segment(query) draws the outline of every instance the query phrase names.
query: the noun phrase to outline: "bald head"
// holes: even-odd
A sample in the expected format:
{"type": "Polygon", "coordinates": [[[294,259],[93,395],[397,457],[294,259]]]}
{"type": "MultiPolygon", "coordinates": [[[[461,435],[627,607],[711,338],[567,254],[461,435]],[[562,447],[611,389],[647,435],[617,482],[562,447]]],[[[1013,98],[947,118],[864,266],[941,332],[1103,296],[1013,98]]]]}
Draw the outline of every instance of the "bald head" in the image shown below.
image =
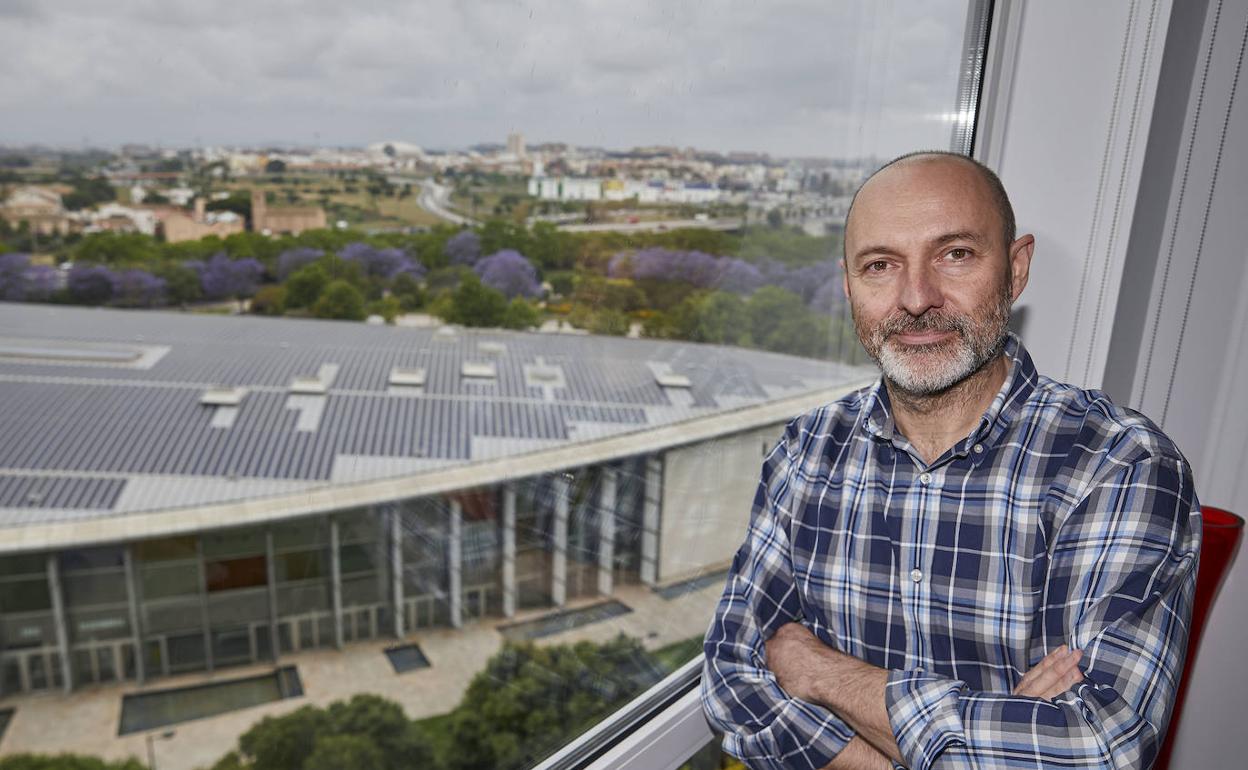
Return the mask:
{"type": "Polygon", "coordinates": [[[921,151],[905,154],[894,159],[871,175],[856,191],[846,218],[846,230],[848,234],[859,198],[872,186],[880,187],[883,181],[899,181],[888,177],[929,164],[941,166],[950,165],[969,172],[996,210],[1006,249],[1016,239],[1016,223],[1013,209],[1005,189],[997,175],[986,166],[966,156],[946,151],[921,151]]]}

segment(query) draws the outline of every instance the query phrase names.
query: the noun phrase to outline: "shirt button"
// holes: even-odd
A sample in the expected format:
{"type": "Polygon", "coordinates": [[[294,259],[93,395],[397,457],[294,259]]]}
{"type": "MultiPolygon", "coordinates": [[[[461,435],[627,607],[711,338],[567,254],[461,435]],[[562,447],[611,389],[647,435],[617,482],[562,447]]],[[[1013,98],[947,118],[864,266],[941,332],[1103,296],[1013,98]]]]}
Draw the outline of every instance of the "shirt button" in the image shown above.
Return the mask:
{"type": "Polygon", "coordinates": [[[926,473],[921,474],[919,478],[920,482],[925,485],[930,484],[932,477],[930,473],[924,472],[926,473]]]}
{"type": "Polygon", "coordinates": [[[984,449],[982,444],[976,444],[973,448],[974,453],[978,454],[982,454],[984,449]]]}
{"type": "Polygon", "coordinates": [[[910,577],[913,582],[917,583],[921,582],[923,578],[923,574],[921,570],[915,567],[910,573],[910,577]]]}

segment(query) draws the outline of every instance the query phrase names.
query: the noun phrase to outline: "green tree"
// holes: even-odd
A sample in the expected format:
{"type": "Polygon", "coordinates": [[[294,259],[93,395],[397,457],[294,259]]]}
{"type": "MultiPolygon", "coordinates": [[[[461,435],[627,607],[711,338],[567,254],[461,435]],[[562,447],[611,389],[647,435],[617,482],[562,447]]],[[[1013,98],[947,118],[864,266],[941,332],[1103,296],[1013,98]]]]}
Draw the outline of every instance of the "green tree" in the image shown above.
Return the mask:
{"type": "Polygon", "coordinates": [[[239,752],[250,761],[254,770],[298,770],[313,750],[317,736],[327,733],[329,718],[324,710],[311,706],[306,706],[279,717],[267,716],[254,725],[238,739],[239,752]]]}
{"type": "Polygon", "coordinates": [[[502,325],[507,308],[507,300],[501,292],[483,285],[475,273],[468,272],[452,295],[449,316],[444,320],[472,327],[497,327],[502,325]]]}
{"type": "Polygon", "coordinates": [[[285,287],[278,285],[267,285],[259,288],[251,300],[250,309],[252,313],[261,315],[276,316],[284,315],[285,309],[285,287]]]}
{"type": "Polygon", "coordinates": [[[639,640],[621,636],[603,645],[589,642],[558,646],[508,645],[490,659],[485,669],[474,677],[460,703],[447,719],[449,737],[442,763],[451,770],[478,770],[528,767],[662,677],[662,672],[651,655],[643,649],[639,640]]]}
{"type": "Polygon", "coordinates": [[[784,289],[767,285],[755,292],[747,302],[747,316],[749,320],[751,338],[755,346],[766,350],[804,355],[809,355],[818,349],[826,332],[826,324],[819,324],[813,314],[806,309],[798,296],[784,289]]]}
{"type": "Polygon", "coordinates": [[[181,264],[170,262],[164,262],[151,267],[152,274],[166,281],[166,297],[171,304],[177,305],[188,304],[199,300],[202,296],[202,289],[199,275],[193,270],[181,264]]]}
{"type": "Polygon", "coordinates": [[[749,345],[751,332],[747,319],[747,303],[740,297],[734,293],[716,291],[702,297],[697,303],[692,333],[690,339],[702,342],[733,345],[749,345]]]}
{"type": "Polygon", "coordinates": [[[161,250],[153,237],[138,233],[126,233],[105,232],[88,234],[71,249],[70,254],[72,261],[116,266],[121,265],[144,266],[160,260],[161,250]]]}
{"type": "Polygon", "coordinates": [[[381,750],[368,738],[360,735],[344,734],[330,734],[318,738],[311,753],[303,764],[303,770],[386,770],[386,764],[381,750]]]}
{"type": "Polygon", "coordinates": [[[590,316],[589,331],[594,334],[618,336],[623,336],[627,334],[630,325],[628,317],[620,311],[608,307],[601,309],[590,316]]]}
{"type": "Polygon", "coordinates": [[[368,303],[366,310],[368,315],[376,315],[382,317],[387,324],[394,324],[396,319],[401,313],[403,309],[399,299],[393,295],[389,295],[368,303]]]}
{"type": "Polygon", "coordinates": [[[347,320],[363,320],[365,316],[365,299],[360,290],[345,280],[339,279],[330,282],[313,305],[312,312],[317,318],[347,320]]]}
{"type": "Polygon", "coordinates": [[[505,328],[521,330],[531,329],[541,322],[541,314],[537,307],[521,297],[515,297],[508,304],[503,317],[502,324],[505,328]]]}
{"type": "Polygon", "coordinates": [[[285,284],[285,305],[287,309],[308,308],[315,304],[331,280],[319,261],[303,267],[291,274],[285,284]]]}
{"type": "Polygon", "coordinates": [[[409,273],[404,272],[397,275],[391,282],[390,289],[391,295],[397,299],[403,311],[412,311],[422,306],[424,302],[424,297],[419,281],[409,273]]]}

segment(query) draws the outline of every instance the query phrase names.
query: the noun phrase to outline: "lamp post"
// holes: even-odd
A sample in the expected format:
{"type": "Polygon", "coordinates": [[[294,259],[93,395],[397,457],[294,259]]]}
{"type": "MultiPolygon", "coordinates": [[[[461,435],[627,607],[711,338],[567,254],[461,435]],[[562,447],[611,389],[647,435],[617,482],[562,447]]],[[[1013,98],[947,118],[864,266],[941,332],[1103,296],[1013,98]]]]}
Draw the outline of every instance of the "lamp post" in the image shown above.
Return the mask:
{"type": "Polygon", "coordinates": [[[158,734],[153,732],[145,735],[148,758],[148,765],[151,770],[156,770],[155,746],[155,740],[158,736],[162,740],[168,740],[174,737],[177,732],[171,729],[158,734]]]}

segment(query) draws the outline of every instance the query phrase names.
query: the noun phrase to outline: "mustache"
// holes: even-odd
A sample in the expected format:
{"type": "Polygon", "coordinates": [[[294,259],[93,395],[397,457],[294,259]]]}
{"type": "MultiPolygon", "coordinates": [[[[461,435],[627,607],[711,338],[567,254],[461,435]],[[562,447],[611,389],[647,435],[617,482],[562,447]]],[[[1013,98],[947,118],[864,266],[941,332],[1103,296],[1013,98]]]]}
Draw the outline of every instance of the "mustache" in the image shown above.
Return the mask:
{"type": "Polygon", "coordinates": [[[898,334],[933,332],[955,332],[966,338],[971,331],[970,320],[960,315],[931,310],[918,317],[903,313],[892,316],[880,323],[875,329],[876,337],[881,341],[898,334]]]}

